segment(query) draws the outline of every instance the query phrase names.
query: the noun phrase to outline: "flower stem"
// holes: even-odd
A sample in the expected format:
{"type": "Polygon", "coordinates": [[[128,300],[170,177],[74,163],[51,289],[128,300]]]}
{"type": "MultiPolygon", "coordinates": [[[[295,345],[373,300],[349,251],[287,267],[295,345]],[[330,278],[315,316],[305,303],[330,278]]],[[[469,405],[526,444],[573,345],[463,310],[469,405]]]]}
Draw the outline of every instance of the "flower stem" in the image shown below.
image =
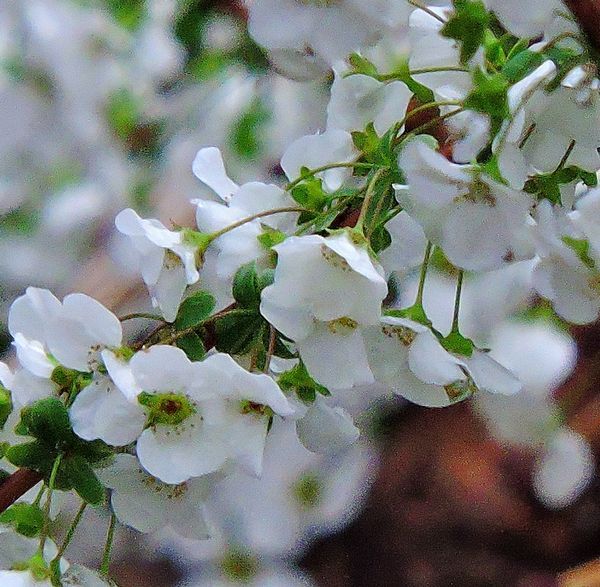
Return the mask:
{"type": "Polygon", "coordinates": [[[309,170],[307,174],[302,175],[284,186],[284,191],[289,191],[304,180],[307,176],[313,176],[321,172],[337,168],[358,168],[369,169],[373,167],[373,164],[361,162],[340,162],[338,163],[333,163],[325,165],[309,170]]]}
{"type": "Polygon", "coordinates": [[[105,546],[103,556],[102,562],[100,570],[101,574],[108,577],[110,564],[112,547],[114,539],[114,535],[116,523],[116,516],[113,511],[111,515],[107,533],[107,537],[105,546]]]}
{"type": "Polygon", "coordinates": [[[44,506],[44,524],[40,535],[39,550],[40,555],[43,557],[44,548],[49,533],[50,523],[50,515],[52,496],[56,479],[62,458],[62,454],[59,454],[55,460],[49,478],[46,500],[44,506]]]}
{"type": "Polygon", "coordinates": [[[395,142],[403,142],[407,140],[416,136],[429,128],[438,124],[449,118],[458,114],[464,111],[464,108],[459,108],[443,115],[441,115],[416,128],[402,137],[397,137],[395,142]]]}
{"type": "Polygon", "coordinates": [[[142,319],[146,319],[158,321],[165,322],[164,318],[156,314],[140,312],[130,313],[118,318],[122,322],[138,318],[142,319]]]}
{"type": "Polygon", "coordinates": [[[259,212],[255,214],[241,219],[215,232],[210,234],[211,240],[213,240],[243,225],[253,221],[253,220],[272,215],[282,213],[297,212],[301,213],[306,211],[304,208],[293,206],[276,208],[259,212]]]}
{"type": "Polygon", "coordinates": [[[355,228],[358,230],[362,230],[367,212],[375,194],[376,185],[380,178],[388,171],[388,167],[380,167],[374,174],[369,183],[362,205],[359,217],[356,223],[355,228]]]}
{"type": "Polygon", "coordinates": [[[419,0],[407,0],[408,3],[422,10],[440,22],[446,25],[446,20],[441,16],[435,12],[419,0]]]}
{"type": "Polygon", "coordinates": [[[428,241],[421,269],[416,299],[415,306],[423,307],[423,299],[424,287],[430,258],[432,249],[432,243],[428,241]]]}
{"type": "Polygon", "coordinates": [[[461,299],[464,274],[464,270],[459,270],[458,274],[456,292],[452,325],[451,333],[459,333],[459,321],[460,303],[461,299]]]}
{"type": "Polygon", "coordinates": [[[457,100],[449,100],[447,101],[439,101],[429,102],[415,108],[411,110],[399,121],[394,125],[392,132],[392,136],[396,136],[409,119],[418,114],[424,111],[442,106],[461,106],[461,102],[457,100]]]}
{"type": "Polygon", "coordinates": [[[87,502],[83,501],[74,518],[56,555],[51,563],[58,563],[65,552],[71,541],[78,525],[82,518],[84,512],[87,506],[87,502]]]}

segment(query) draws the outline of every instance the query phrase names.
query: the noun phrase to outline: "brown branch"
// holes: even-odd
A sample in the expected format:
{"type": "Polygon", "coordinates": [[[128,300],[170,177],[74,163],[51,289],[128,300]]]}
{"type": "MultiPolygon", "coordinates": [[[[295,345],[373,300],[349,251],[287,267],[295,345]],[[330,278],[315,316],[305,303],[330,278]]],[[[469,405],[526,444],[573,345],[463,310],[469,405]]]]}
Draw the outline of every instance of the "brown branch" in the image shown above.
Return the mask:
{"type": "Polygon", "coordinates": [[[598,50],[600,50],[600,0],[564,0],[566,5],[571,11],[575,17],[580,27],[588,39],[591,45],[598,50]]]}
{"type": "Polygon", "coordinates": [[[42,480],[42,475],[35,471],[24,468],[18,470],[8,477],[0,486],[0,513],[4,511],[14,503],[18,499],[42,480]]]}

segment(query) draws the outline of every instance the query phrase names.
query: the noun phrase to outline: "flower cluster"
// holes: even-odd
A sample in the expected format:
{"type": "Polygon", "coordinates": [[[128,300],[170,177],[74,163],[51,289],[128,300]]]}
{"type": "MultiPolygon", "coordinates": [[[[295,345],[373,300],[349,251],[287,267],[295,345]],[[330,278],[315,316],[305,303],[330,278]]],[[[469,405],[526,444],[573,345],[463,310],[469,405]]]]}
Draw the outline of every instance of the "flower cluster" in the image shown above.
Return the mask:
{"type": "MultiPolygon", "coordinates": [[[[593,53],[562,2],[534,2],[525,14],[514,2],[456,0],[452,6],[443,2],[254,0],[249,7],[249,31],[267,50],[277,68],[303,79],[334,69],[325,129],[296,139],[279,159],[287,181],[238,183],[229,177],[220,150],[214,147],[200,148],[191,167],[207,196],[194,198],[196,225],[184,227],[140,216],[132,208],[121,211],[114,221],[148,289],[153,310],[118,317],[90,296],[74,293],[59,300],[48,290],[31,287],[10,306],[9,325],[19,365],[14,369],[1,365],[4,456],[12,465],[37,471],[47,487],[44,513],[38,500],[4,519],[17,527],[41,513],[49,518],[52,492],[73,490],[85,504],[101,505],[109,489],[112,518],[145,533],[168,527],[183,539],[206,539],[216,527],[224,543],[236,547],[236,534],[214,515],[235,519],[243,499],[238,488],[265,475],[265,491],[272,506],[295,495],[296,502],[315,508],[327,483],[308,473],[299,478],[271,469],[269,439],[284,435],[309,465],[310,454],[341,455],[361,434],[350,413],[361,398],[394,394],[424,407],[445,407],[475,396],[481,412],[501,413],[516,397],[535,395],[535,385],[512,348],[512,330],[498,341],[490,333],[520,306],[547,300],[560,318],[579,325],[596,320],[600,311],[600,228],[599,147],[600,89],[593,53]],[[130,340],[124,339],[122,324],[135,319],[154,324],[130,340]],[[505,291],[504,300],[492,299],[491,291],[505,291]],[[212,516],[203,514],[210,501],[212,516]]],[[[528,444],[546,451],[534,484],[555,508],[568,501],[587,481],[592,462],[585,441],[568,429],[549,395],[558,375],[541,386],[536,402],[547,429],[528,444]],[[569,460],[577,481],[566,487],[552,487],[553,472],[569,460]]],[[[59,553],[46,554],[48,522],[34,529],[42,544],[36,553],[10,561],[4,574],[29,574],[48,582],[70,584],[59,553]]],[[[544,330],[532,345],[555,341],[557,354],[568,369],[570,346],[544,330]]],[[[239,561],[227,568],[253,570],[250,560],[239,561]]]]}

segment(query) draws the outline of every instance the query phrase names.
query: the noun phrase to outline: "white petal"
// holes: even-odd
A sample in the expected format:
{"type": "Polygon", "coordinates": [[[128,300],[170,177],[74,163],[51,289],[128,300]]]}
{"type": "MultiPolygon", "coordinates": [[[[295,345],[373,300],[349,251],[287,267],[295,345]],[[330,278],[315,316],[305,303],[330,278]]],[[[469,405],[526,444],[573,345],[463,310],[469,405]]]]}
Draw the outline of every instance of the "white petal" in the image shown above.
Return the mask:
{"type": "Polygon", "coordinates": [[[104,364],[110,377],[119,389],[129,401],[136,401],[137,397],[142,390],[135,380],[130,364],[118,358],[112,351],[104,350],[101,354],[104,364]]]}
{"type": "Polygon", "coordinates": [[[167,322],[174,322],[185,291],[187,288],[187,277],[185,267],[180,262],[169,267],[165,263],[157,281],[154,285],[148,287],[152,300],[154,306],[159,308],[163,316],[167,322]]]}
{"type": "Polygon", "coordinates": [[[348,334],[333,334],[324,326],[317,329],[307,338],[296,343],[301,356],[311,376],[324,386],[333,389],[346,389],[354,386],[372,383],[374,380],[367,361],[366,352],[362,333],[358,329],[348,334]]]}
{"type": "Polygon", "coordinates": [[[202,422],[199,416],[192,416],[177,428],[160,425],[145,430],[137,441],[136,449],[138,457],[143,467],[151,474],[157,477],[166,483],[175,484],[181,483],[192,477],[214,472],[222,466],[230,453],[217,431],[212,430],[202,422]]]}
{"type": "Polygon", "coordinates": [[[220,150],[215,147],[208,147],[199,150],[193,162],[192,169],[195,176],[201,181],[207,185],[225,201],[229,201],[232,195],[238,190],[239,186],[227,176],[222,156],[220,150]]]}
{"type": "Polygon", "coordinates": [[[26,289],[26,293],[18,298],[13,302],[9,311],[8,322],[9,333],[14,337],[17,333],[21,333],[26,339],[44,341],[44,332],[43,325],[46,321],[59,314],[61,310],[61,302],[49,291],[45,289],[30,287],[26,289]]]}
{"type": "Polygon", "coordinates": [[[185,391],[192,383],[192,364],[184,352],[176,347],[165,345],[154,345],[148,349],[137,352],[131,360],[130,365],[135,381],[140,388],[147,392],[169,392],[180,393],[185,391]]]}
{"type": "Polygon", "coordinates": [[[512,395],[519,392],[523,386],[514,374],[492,358],[486,353],[475,349],[471,357],[464,357],[463,361],[478,388],[493,393],[497,393],[505,395],[512,395]]]}
{"type": "Polygon", "coordinates": [[[595,466],[593,454],[587,441],[578,434],[567,428],[562,428],[556,434],[547,447],[544,455],[538,464],[533,477],[533,484],[536,494],[544,504],[553,509],[559,509],[567,506],[574,502],[587,486],[593,475],[595,466]]]}
{"type": "Polygon", "coordinates": [[[304,446],[312,452],[324,454],[334,454],[339,452],[351,445],[357,440],[360,434],[359,430],[354,424],[350,415],[340,407],[330,407],[322,398],[317,397],[316,401],[312,404],[304,417],[296,422],[296,428],[298,436],[304,446]]]}
{"type": "Polygon", "coordinates": [[[419,379],[425,383],[436,385],[447,385],[454,382],[467,379],[460,367],[461,362],[443,348],[435,336],[430,332],[425,332],[417,335],[409,350],[409,365],[411,370],[419,379]]]}
{"type": "Polygon", "coordinates": [[[108,377],[99,377],[79,393],[69,411],[74,432],[85,440],[101,439],[112,446],[124,446],[136,440],[143,431],[146,419],[146,415],[140,406],[129,401],[112,383],[108,377]]]}

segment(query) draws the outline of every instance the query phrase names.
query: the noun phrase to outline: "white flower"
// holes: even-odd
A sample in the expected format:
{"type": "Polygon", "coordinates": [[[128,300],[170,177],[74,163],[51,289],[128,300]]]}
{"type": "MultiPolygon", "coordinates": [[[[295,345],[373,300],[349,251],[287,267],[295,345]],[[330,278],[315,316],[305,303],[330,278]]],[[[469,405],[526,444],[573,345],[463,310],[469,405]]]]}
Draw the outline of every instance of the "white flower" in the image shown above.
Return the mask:
{"type": "Polygon", "coordinates": [[[96,373],[90,383],[78,393],[69,411],[71,423],[76,434],[86,440],[101,439],[112,446],[123,446],[135,441],[143,431],[147,418],[142,408],[137,402],[137,396],[142,390],[138,388],[133,380],[133,375],[127,363],[110,351],[104,350],[102,356],[108,375],[96,373]]]}
{"type": "Polygon", "coordinates": [[[382,135],[405,116],[408,105],[412,97],[412,93],[404,83],[399,81],[394,81],[390,83],[383,83],[369,76],[360,74],[346,77],[337,71],[331,90],[331,97],[327,108],[328,116],[327,125],[329,129],[340,129],[348,131],[363,131],[370,122],[374,122],[374,127],[378,135],[382,135]]]}
{"type": "Polygon", "coordinates": [[[45,325],[61,312],[61,303],[49,290],[37,288],[28,287],[25,294],[15,299],[10,308],[8,318],[8,325],[9,331],[15,341],[14,343],[20,363],[32,373],[40,377],[50,377],[55,366],[49,357],[45,345],[45,325]]]}
{"type": "MultiPolygon", "coordinates": [[[[281,160],[281,166],[289,179],[293,181],[300,177],[302,167],[314,169],[331,164],[353,162],[359,154],[353,143],[351,135],[347,131],[329,128],[325,133],[304,136],[296,140],[287,148],[281,160]]],[[[323,179],[323,189],[329,192],[339,189],[352,173],[351,169],[342,167],[330,169],[319,173],[315,176],[323,179]]]]}
{"type": "Polygon", "coordinates": [[[190,478],[217,471],[224,463],[230,454],[222,428],[224,405],[222,399],[215,399],[220,389],[206,385],[202,363],[192,363],[181,349],[157,344],[146,351],[139,351],[129,362],[135,381],[143,392],[138,399],[148,410],[148,426],[137,440],[136,448],[138,457],[143,467],[151,474],[169,484],[178,484],[190,478]]]}
{"type": "Polygon", "coordinates": [[[23,296],[14,301],[9,314],[9,330],[14,338],[20,363],[35,375],[49,378],[56,364],[80,371],[89,372],[97,367],[100,353],[103,348],[121,346],[122,332],[120,321],[112,313],[101,304],[87,295],[78,293],[67,295],[62,303],[48,291],[30,287],[23,296]]]}
{"type": "Polygon", "coordinates": [[[338,2],[306,2],[295,0],[256,0],[249,5],[249,32],[256,41],[270,50],[289,49],[301,54],[316,54],[331,65],[338,60],[343,59],[353,51],[376,41],[385,27],[396,27],[405,25],[409,14],[413,9],[410,5],[389,0],[378,0],[367,5],[357,0],[342,0],[338,2]]]}
{"type": "Polygon", "coordinates": [[[420,224],[403,210],[384,225],[391,235],[391,245],[379,253],[379,259],[388,276],[393,271],[404,271],[420,265],[424,258],[427,240],[420,224]]]}
{"type": "Polygon", "coordinates": [[[426,235],[433,243],[441,246],[450,261],[457,266],[469,270],[488,270],[500,267],[504,262],[533,257],[528,234],[530,219],[529,210],[533,202],[531,195],[504,186],[482,174],[477,175],[472,167],[452,163],[419,140],[414,140],[405,146],[399,155],[399,165],[407,177],[408,189],[397,189],[397,197],[408,213],[422,225],[426,235]]]}
{"type": "MultiPolygon", "coordinates": [[[[275,185],[258,182],[250,182],[239,186],[227,176],[220,151],[214,147],[202,148],[197,154],[193,166],[194,174],[204,183],[213,189],[225,204],[199,198],[191,201],[197,206],[196,217],[197,225],[200,231],[207,233],[217,232],[238,221],[264,211],[297,205],[284,190],[275,185]]],[[[202,270],[202,278],[211,291],[216,294],[220,308],[231,301],[231,288],[233,277],[241,265],[256,260],[266,265],[269,259],[269,250],[262,245],[258,239],[264,232],[263,225],[276,230],[291,231],[295,225],[297,213],[280,213],[263,217],[244,224],[216,238],[211,244],[205,254],[202,270]]]]}
{"type": "Polygon", "coordinates": [[[329,405],[324,398],[317,394],[315,401],[308,407],[303,415],[296,423],[296,431],[301,442],[309,451],[321,454],[337,454],[352,444],[358,439],[360,434],[359,430],[354,424],[352,418],[343,408],[329,405]]]}
{"type": "Polygon", "coordinates": [[[537,464],[533,478],[534,491],[542,503],[552,509],[560,509],[566,507],[575,501],[585,489],[593,477],[595,465],[592,450],[585,439],[570,429],[564,427],[558,430],[546,448],[541,459],[537,464]]]}
{"type": "Polygon", "coordinates": [[[326,238],[316,235],[290,238],[273,248],[279,253],[274,283],[262,291],[261,313],[280,331],[294,341],[311,375],[324,386],[335,388],[346,388],[373,381],[367,364],[361,328],[378,322],[381,310],[381,303],[387,294],[387,288],[382,269],[372,261],[366,247],[355,245],[346,231],[326,238]]]}
{"type": "Polygon", "coordinates": [[[186,243],[183,232],[168,230],[162,223],[154,219],[141,219],[133,209],[125,209],[116,216],[115,223],[118,230],[130,238],[139,258],[139,268],[150,293],[153,305],[158,307],[167,321],[172,322],[175,318],[186,287],[198,281],[199,275],[196,262],[199,247],[186,243]]]}
{"type": "Polygon", "coordinates": [[[263,454],[270,416],[274,413],[280,416],[291,416],[294,410],[287,399],[273,379],[267,375],[251,373],[245,370],[228,355],[223,353],[215,353],[201,362],[202,369],[203,385],[209,389],[216,390],[219,398],[224,400],[222,431],[228,445],[230,457],[251,474],[259,476],[262,470],[263,454]]]}
{"type": "Polygon", "coordinates": [[[154,532],[163,528],[169,527],[182,536],[188,538],[198,540],[206,539],[209,533],[203,514],[203,503],[212,487],[211,477],[200,477],[175,485],[166,484],[145,472],[136,458],[127,454],[118,454],[110,467],[96,471],[103,483],[112,490],[111,499],[112,508],[120,522],[145,533],[154,532]]]}
{"type": "Polygon", "coordinates": [[[377,380],[391,387],[394,392],[417,404],[432,407],[444,407],[470,396],[478,390],[505,395],[512,395],[520,390],[521,384],[511,372],[491,358],[487,353],[474,348],[471,357],[449,353],[427,327],[409,320],[384,315],[379,326],[368,329],[365,333],[368,349],[370,366],[377,380]]]}
{"type": "Polygon", "coordinates": [[[0,584],[6,587],[52,587],[52,584],[49,579],[42,579],[41,581],[34,577],[31,572],[27,570],[23,571],[12,571],[0,571],[0,584]]]}
{"type": "MultiPolygon", "coordinates": [[[[594,265],[586,264],[570,246],[565,242],[564,238],[577,239],[583,236],[561,209],[553,208],[549,201],[543,201],[538,204],[536,213],[537,225],[534,233],[539,260],[534,269],[532,277],[534,287],[538,293],[551,301],[556,312],[565,319],[577,324],[586,324],[596,319],[600,311],[599,272],[593,259],[589,259],[594,265]]],[[[577,215],[578,221],[581,224],[581,217],[577,215]]]]}
{"type": "Polygon", "coordinates": [[[549,24],[561,13],[568,14],[568,10],[561,0],[533,0],[527,4],[527,10],[523,10],[523,6],[519,0],[485,0],[486,7],[494,12],[502,24],[509,32],[518,37],[533,38],[546,32],[549,24]]]}

